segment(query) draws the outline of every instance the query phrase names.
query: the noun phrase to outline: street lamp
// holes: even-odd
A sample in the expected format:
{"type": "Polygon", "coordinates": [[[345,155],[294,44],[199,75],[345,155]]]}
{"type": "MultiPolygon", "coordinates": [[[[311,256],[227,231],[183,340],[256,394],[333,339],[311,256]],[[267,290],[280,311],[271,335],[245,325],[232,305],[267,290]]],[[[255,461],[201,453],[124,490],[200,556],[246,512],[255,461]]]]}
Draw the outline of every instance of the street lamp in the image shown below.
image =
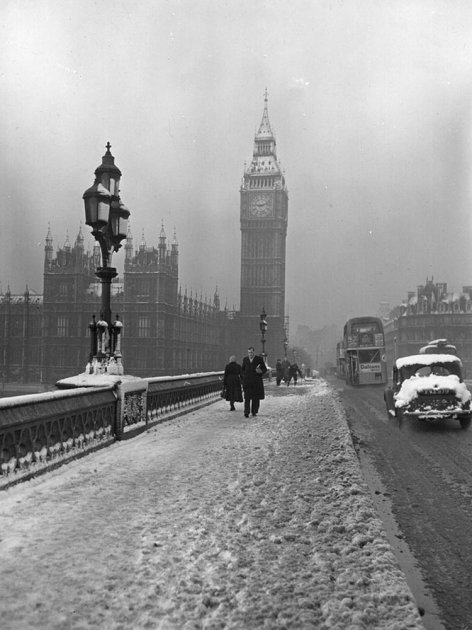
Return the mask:
{"type": "Polygon", "coordinates": [[[262,312],[260,315],[260,320],[259,325],[262,337],[261,336],[262,348],[262,356],[265,362],[266,357],[265,352],[265,334],[267,330],[268,326],[266,319],[267,315],[266,315],[264,307],[263,306],[262,312]]]}
{"type": "Polygon", "coordinates": [[[283,342],[284,350],[284,357],[286,361],[287,357],[288,340],[286,335],[283,342]]]}
{"type": "Polygon", "coordinates": [[[116,364],[113,370],[120,374],[123,373],[119,340],[122,327],[117,315],[117,320],[112,323],[111,310],[111,282],[117,275],[117,270],[110,265],[113,252],[117,252],[121,246],[121,241],[127,237],[127,224],[130,213],[119,197],[121,172],[114,162],[114,158],[110,151],[111,146],[109,141],[106,146],[106,153],[102,158],[102,162],[95,171],[95,180],[93,185],[85,191],[83,195],[85,210],[86,224],[92,228],[92,234],[99,244],[102,258],[102,266],[97,269],[95,273],[101,281],[102,291],[100,321],[95,323],[95,317],[90,325],[90,329],[92,337],[90,363],[97,361],[101,366],[103,371],[112,371],[111,363],[116,364]]]}

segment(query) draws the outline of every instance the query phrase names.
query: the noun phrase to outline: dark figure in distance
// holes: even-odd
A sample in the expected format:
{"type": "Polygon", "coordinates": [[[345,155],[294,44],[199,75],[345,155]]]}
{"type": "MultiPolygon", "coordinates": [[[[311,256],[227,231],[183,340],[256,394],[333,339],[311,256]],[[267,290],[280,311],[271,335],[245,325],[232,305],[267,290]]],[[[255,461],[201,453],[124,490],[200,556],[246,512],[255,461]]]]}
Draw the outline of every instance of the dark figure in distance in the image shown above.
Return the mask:
{"type": "Polygon", "coordinates": [[[223,382],[223,386],[225,394],[225,400],[230,401],[230,410],[235,410],[234,403],[237,402],[243,402],[241,387],[241,366],[236,361],[236,356],[232,355],[229,359],[229,363],[225,367],[223,382]]]}
{"type": "Polygon", "coordinates": [[[286,358],[285,357],[282,363],[283,376],[283,380],[286,382],[288,382],[289,378],[289,373],[290,363],[288,359],[286,358]]]}
{"type": "Polygon", "coordinates": [[[290,365],[289,370],[289,377],[287,382],[287,386],[289,385],[292,377],[294,381],[294,385],[297,385],[297,379],[299,374],[302,378],[302,374],[297,364],[298,363],[294,363],[290,365]]]}
{"type": "Polygon", "coordinates": [[[267,372],[267,368],[262,357],[255,354],[254,347],[248,347],[248,356],[243,358],[242,367],[242,381],[244,393],[244,416],[248,418],[251,411],[252,416],[256,416],[258,412],[261,400],[265,398],[262,376],[267,372]]]}
{"type": "Polygon", "coordinates": [[[276,385],[279,386],[282,380],[284,375],[284,371],[282,363],[280,359],[277,359],[275,368],[276,370],[276,385]]]}

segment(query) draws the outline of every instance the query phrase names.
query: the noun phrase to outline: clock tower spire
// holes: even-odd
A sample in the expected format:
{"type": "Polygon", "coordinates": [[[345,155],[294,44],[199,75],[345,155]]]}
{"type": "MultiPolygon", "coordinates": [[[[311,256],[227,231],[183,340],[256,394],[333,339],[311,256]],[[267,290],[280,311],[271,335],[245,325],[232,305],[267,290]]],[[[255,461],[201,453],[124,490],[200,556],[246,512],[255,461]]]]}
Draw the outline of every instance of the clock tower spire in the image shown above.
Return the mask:
{"type": "Polygon", "coordinates": [[[268,111],[268,93],[266,88],[264,95],[264,107],[261,122],[255,134],[252,159],[249,165],[245,164],[240,191],[241,261],[241,291],[240,316],[243,336],[257,348],[260,314],[265,310],[267,317],[268,328],[266,336],[267,350],[273,362],[283,350],[284,330],[286,241],[288,210],[288,193],[283,172],[277,158],[276,138],[270,123],[268,111]]]}

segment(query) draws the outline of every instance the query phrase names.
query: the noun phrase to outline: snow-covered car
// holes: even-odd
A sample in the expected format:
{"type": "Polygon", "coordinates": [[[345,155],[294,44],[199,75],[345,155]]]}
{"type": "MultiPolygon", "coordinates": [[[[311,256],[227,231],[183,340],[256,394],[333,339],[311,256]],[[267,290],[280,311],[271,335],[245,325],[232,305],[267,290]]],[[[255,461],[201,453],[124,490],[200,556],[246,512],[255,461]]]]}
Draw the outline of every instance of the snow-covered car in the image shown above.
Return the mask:
{"type": "Polygon", "coordinates": [[[443,419],[450,418],[459,420],[461,427],[465,429],[469,427],[471,422],[471,412],[470,405],[472,395],[463,381],[462,372],[462,363],[459,357],[449,354],[419,354],[399,358],[395,361],[393,369],[393,386],[385,388],[384,397],[389,417],[397,417],[400,421],[404,418],[413,417],[430,422],[438,422],[443,419]]]}

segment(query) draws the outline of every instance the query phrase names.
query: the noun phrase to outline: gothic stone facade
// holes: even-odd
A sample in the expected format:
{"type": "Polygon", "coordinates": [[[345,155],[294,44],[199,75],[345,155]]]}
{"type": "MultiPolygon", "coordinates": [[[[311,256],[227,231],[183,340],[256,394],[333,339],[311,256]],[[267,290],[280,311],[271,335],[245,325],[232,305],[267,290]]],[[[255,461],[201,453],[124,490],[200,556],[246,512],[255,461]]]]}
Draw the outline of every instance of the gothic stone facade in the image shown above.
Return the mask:
{"type": "Polygon", "coordinates": [[[448,292],[446,283],[437,283],[427,279],[425,285],[419,285],[416,292],[409,292],[406,300],[401,305],[394,308],[384,325],[386,344],[387,359],[390,369],[394,358],[416,354],[422,346],[435,339],[444,338],[457,347],[457,351],[464,364],[466,377],[472,379],[472,286],[464,286],[461,293],[448,292]]]}
{"type": "MultiPolygon", "coordinates": [[[[178,290],[178,246],[176,240],[169,246],[162,227],[157,247],[149,247],[143,240],[135,252],[130,231],[126,240],[124,276],[114,280],[112,286],[112,309],[123,322],[122,352],[126,373],[144,377],[222,370],[230,352],[228,312],[221,309],[217,290],[211,301],[178,290]]],[[[50,229],[46,239],[44,263],[44,291],[42,296],[32,295],[27,289],[23,295],[12,295],[9,290],[0,297],[0,364],[3,382],[40,382],[46,385],[53,385],[57,380],[83,372],[89,359],[90,349],[89,325],[93,314],[100,316],[101,286],[94,272],[100,264],[100,249],[96,244],[91,252],[85,251],[81,229],[72,247],[68,240],[55,253],[50,229]]]]}

